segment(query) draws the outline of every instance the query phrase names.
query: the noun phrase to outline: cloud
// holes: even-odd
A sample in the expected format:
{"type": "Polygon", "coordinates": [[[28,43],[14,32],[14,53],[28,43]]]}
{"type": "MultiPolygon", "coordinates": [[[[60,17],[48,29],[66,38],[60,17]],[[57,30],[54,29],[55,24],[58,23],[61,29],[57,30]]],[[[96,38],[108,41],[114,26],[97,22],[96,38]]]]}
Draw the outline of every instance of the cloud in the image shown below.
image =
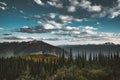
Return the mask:
{"type": "Polygon", "coordinates": [[[62,28],[62,29],[55,32],[55,31],[51,33],[55,35],[56,35],[60,36],[58,35],[70,37],[72,38],[67,38],[68,41],[72,41],[70,40],[75,41],[84,41],[82,40],[87,41],[108,41],[119,40],[119,38],[120,36],[114,36],[117,34],[113,33],[101,32],[97,32],[98,28],[95,28],[91,26],[82,26],[75,28],[77,27],[66,26],[68,27],[62,28]]]}
{"type": "Polygon", "coordinates": [[[74,0],[63,1],[57,0],[51,0],[43,2],[41,1],[43,0],[34,0],[38,5],[47,6],[55,7],[56,8],[65,10],[69,12],[76,12],[77,9],[81,9],[81,8],[87,11],[92,12],[100,12],[102,9],[103,8],[99,5],[93,5],[90,1],[86,0],[80,0],[82,1],[74,0]]]}
{"type": "MultiPolygon", "coordinates": [[[[68,44],[68,45],[72,44],[76,45],[74,44],[96,44],[108,42],[113,42],[117,44],[118,43],[119,45],[120,38],[120,34],[119,36],[115,36],[116,34],[117,33],[113,33],[101,32],[99,33],[98,31],[97,34],[91,34],[87,35],[79,34],[79,33],[75,35],[76,34],[72,35],[68,35],[72,37],[63,38],[62,40],[59,41],[52,41],[52,43],[53,44],[57,45],[56,44],[58,45],[59,43],[59,45],[64,44],[62,45],[68,44]],[[60,41],[61,41],[63,42],[61,43],[60,41]]],[[[67,34],[63,35],[61,36],[67,36],[65,35],[67,34]]],[[[50,44],[51,42],[51,41],[49,42],[50,44]]]]}
{"type": "Polygon", "coordinates": [[[4,28],[0,27],[0,30],[4,30],[4,28]]]}
{"type": "Polygon", "coordinates": [[[80,29],[81,28],[77,27],[66,26],[64,29],[68,31],[79,31],[80,29]]]}
{"type": "Polygon", "coordinates": [[[86,33],[87,35],[89,34],[92,35],[90,34],[95,34],[97,33],[93,31],[98,29],[90,26],[84,26],[86,27],[81,27],[82,31],[81,29],[81,33],[85,33],[84,34],[86,33]]]}
{"type": "Polygon", "coordinates": [[[28,38],[24,36],[6,36],[8,37],[4,37],[3,39],[8,40],[26,40],[28,38]]]}
{"type": "Polygon", "coordinates": [[[4,2],[0,2],[0,9],[5,10],[6,10],[7,4],[4,2]]]}
{"type": "Polygon", "coordinates": [[[59,15],[59,17],[57,21],[58,22],[63,24],[64,23],[65,24],[73,22],[81,22],[85,19],[74,18],[73,16],[63,15],[59,15]]]}
{"type": "Polygon", "coordinates": [[[96,24],[98,25],[102,23],[98,22],[96,24]]]}
{"type": "Polygon", "coordinates": [[[43,25],[44,29],[48,29],[46,30],[51,29],[55,29],[55,26],[54,26],[50,24],[45,24],[43,25]]]}
{"type": "Polygon", "coordinates": [[[110,17],[112,19],[120,15],[120,11],[115,11],[117,12],[113,12],[110,17]]]}
{"type": "Polygon", "coordinates": [[[17,31],[19,32],[32,33],[50,33],[55,30],[55,31],[61,29],[51,24],[43,24],[45,23],[41,24],[40,26],[31,27],[27,26],[22,26],[24,27],[20,28],[21,29],[17,31]]]}
{"type": "MultiPolygon", "coordinates": [[[[35,15],[32,17],[25,17],[25,19],[30,20],[36,21],[37,22],[40,27],[41,25],[41,28],[45,30],[46,29],[59,29],[63,27],[65,25],[69,23],[76,22],[81,22],[86,19],[73,18],[75,17],[67,15],[63,15],[56,13],[50,13],[46,15],[35,15]]],[[[33,33],[34,31],[37,32],[42,32],[35,29],[36,30],[34,30],[30,28],[26,28],[28,29],[23,29],[33,33]]]]}
{"type": "Polygon", "coordinates": [[[73,17],[71,16],[63,15],[59,15],[58,21],[63,23],[67,23],[72,21],[73,19],[73,17]]]}
{"type": "MultiPolygon", "coordinates": [[[[99,28],[96,28],[92,26],[78,26],[80,27],[67,26],[59,28],[57,28],[53,26],[47,24],[46,28],[45,26],[39,26],[33,27],[25,26],[21,29],[23,30],[19,30],[22,32],[31,33],[49,33],[47,34],[52,35],[50,36],[45,38],[43,37],[40,38],[38,35],[38,37],[34,37],[26,38],[27,39],[34,39],[48,41],[60,41],[58,40],[63,41],[67,41],[68,43],[71,42],[78,42],[85,41],[86,43],[89,42],[87,43],[94,42],[113,42],[117,43],[119,42],[116,42],[120,40],[120,35],[119,35],[116,33],[102,32],[98,32],[99,28]],[[56,36],[57,37],[52,37],[52,36],[56,36]]],[[[18,37],[14,39],[19,39],[19,37],[18,37]]],[[[23,39],[25,39],[24,36],[23,39]]],[[[14,38],[13,36],[12,39],[14,38]]],[[[4,38],[7,39],[9,38],[4,38]]]]}
{"type": "Polygon", "coordinates": [[[74,6],[69,6],[68,8],[68,12],[75,12],[76,11],[76,7],[74,6]]]}
{"type": "Polygon", "coordinates": [[[3,36],[8,36],[13,34],[10,33],[7,33],[3,34],[3,36]]]}
{"type": "Polygon", "coordinates": [[[112,8],[111,8],[109,12],[111,12],[110,15],[111,20],[112,19],[120,15],[120,0],[118,0],[117,3],[117,5],[112,8]]]}
{"type": "Polygon", "coordinates": [[[56,29],[60,29],[61,28],[63,24],[60,23],[53,20],[51,21],[47,21],[47,23],[52,24],[56,29]]]}
{"type": "Polygon", "coordinates": [[[67,26],[65,27],[60,28],[62,29],[58,29],[50,32],[52,33],[52,34],[65,36],[76,37],[82,36],[86,36],[97,35],[97,33],[98,32],[94,31],[98,29],[90,26],[85,26],[75,27],[67,26]]]}
{"type": "Polygon", "coordinates": [[[102,7],[102,11],[99,13],[92,15],[92,17],[98,17],[102,18],[103,17],[107,17],[111,19],[113,19],[119,16],[120,14],[120,0],[117,0],[116,4],[114,6],[110,7],[102,7]]]}
{"type": "Polygon", "coordinates": [[[20,28],[21,29],[17,31],[19,32],[32,33],[45,33],[47,31],[45,30],[40,27],[39,26],[34,28],[27,26],[22,26],[24,27],[20,28]]]}
{"type": "Polygon", "coordinates": [[[8,5],[4,2],[0,2],[1,5],[6,6],[8,5]]]}
{"type": "Polygon", "coordinates": [[[37,4],[42,6],[45,5],[41,0],[34,0],[35,4],[36,2],[37,4]]]}
{"type": "Polygon", "coordinates": [[[100,12],[101,10],[101,6],[93,5],[95,6],[90,6],[92,7],[88,8],[89,11],[94,12],[100,12]]]}
{"type": "Polygon", "coordinates": [[[77,0],[69,0],[71,5],[75,6],[79,5],[79,1],[77,0]]]}
{"type": "Polygon", "coordinates": [[[26,13],[22,10],[20,10],[18,11],[22,14],[26,13]]]}
{"type": "Polygon", "coordinates": [[[49,21],[49,20],[45,22],[38,21],[37,23],[44,29],[60,29],[62,25],[63,24],[58,23],[53,20],[49,21]]]}
{"type": "Polygon", "coordinates": [[[6,8],[2,6],[0,6],[0,9],[5,10],[6,8]]]}
{"type": "Polygon", "coordinates": [[[43,38],[42,40],[54,41],[63,40],[60,38],[43,38]]]}
{"type": "Polygon", "coordinates": [[[83,0],[81,1],[79,6],[84,9],[91,12],[100,12],[102,9],[103,8],[99,5],[92,5],[92,3],[91,2],[86,0],[83,0]]]}
{"type": "Polygon", "coordinates": [[[47,1],[47,4],[54,7],[59,8],[63,8],[63,4],[59,1],[58,0],[54,1],[47,1]]]}
{"type": "Polygon", "coordinates": [[[54,13],[50,13],[49,16],[52,20],[53,19],[56,17],[56,14],[54,13]]]}
{"type": "Polygon", "coordinates": [[[116,5],[114,7],[109,9],[107,13],[106,11],[106,15],[108,12],[110,14],[109,17],[110,18],[112,19],[120,15],[120,0],[118,0],[116,5]]]}

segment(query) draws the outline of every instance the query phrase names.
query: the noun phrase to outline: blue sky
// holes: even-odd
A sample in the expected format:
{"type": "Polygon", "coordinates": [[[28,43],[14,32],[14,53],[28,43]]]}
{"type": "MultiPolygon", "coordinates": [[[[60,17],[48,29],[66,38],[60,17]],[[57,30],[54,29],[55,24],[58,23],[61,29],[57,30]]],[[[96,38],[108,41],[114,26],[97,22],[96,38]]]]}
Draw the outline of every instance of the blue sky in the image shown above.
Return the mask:
{"type": "Polygon", "coordinates": [[[54,45],[60,45],[81,44],[96,44],[108,42],[112,42],[118,44],[119,44],[120,38],[120,0],[103,0],[105,1],[97,0],[0,0],[0,41],[2,42],[23,41],[37,40],[41,40],[54,45]]]}

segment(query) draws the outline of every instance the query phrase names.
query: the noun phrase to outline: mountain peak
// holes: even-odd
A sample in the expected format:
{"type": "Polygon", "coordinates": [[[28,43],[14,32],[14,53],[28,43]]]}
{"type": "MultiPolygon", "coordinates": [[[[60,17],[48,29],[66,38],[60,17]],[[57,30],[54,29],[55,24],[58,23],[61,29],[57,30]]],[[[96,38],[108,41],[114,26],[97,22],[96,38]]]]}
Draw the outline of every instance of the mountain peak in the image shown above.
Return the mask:
{"type": "Polygon", "coordinates": [[[61,54],[63,50],[60,48],[49,44],[42,41],[34,40],[33,41],[23,42],[19,43],[19,42],[3,43],[0,44],[0,57],[5,57],[3,56],[7,57],[8,54],[9,56],[11,52],[12,56],[26,55],[30,55],[39,54],[37,53],[42,54],[49,54],[54,55],[52,54],[56,55],[60,55],[61,54]]]}

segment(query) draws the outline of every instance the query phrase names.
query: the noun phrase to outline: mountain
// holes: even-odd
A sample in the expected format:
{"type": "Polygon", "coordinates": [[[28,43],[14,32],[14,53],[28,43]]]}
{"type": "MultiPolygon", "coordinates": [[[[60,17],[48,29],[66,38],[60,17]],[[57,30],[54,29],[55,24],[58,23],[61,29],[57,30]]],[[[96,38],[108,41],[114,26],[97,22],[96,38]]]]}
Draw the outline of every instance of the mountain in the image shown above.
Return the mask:
{"type": "Polygon", "coordinates": [[[35,41],[23,42],[13,42],[7,43],[9,42],[0,43],[0,57],[7,57],[14,56],[25,55],[40,54],[45,54],[60,55],[61,54],[63,50],[60,48],[49,44],[42,41],[38,41],[34,40],[35,41]]]}
{"type": "Polygon", "coordinates": [[[58,47],[65,49],[67,51],[69,51],[71,48],[74,56],[78,55],[79,52],[79,54],[86,53],[88,56],[91,52],[91,54],[95,54],[95,55],[101,52],[101,53],[106,55],[106,54],[110,53],[114,53],[119,52],[120,54],[120,45],[117,45],[113,43],[106,43],[102,44],[97,44],[99,45],[94,44],[82,45],[62,45],[58,47]]]}

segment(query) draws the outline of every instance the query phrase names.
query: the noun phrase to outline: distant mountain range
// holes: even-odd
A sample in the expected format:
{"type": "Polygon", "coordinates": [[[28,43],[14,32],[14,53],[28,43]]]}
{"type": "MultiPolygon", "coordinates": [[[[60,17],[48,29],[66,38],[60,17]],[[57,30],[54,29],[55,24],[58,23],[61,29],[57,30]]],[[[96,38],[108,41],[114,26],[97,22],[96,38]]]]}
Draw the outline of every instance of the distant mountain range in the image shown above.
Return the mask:
{"type": "MultiPolygon", "coordinates": [[[[76,56],[79,52],[79,54],[84,53],[90,54],[88,53],[96,54],[100,52],[100,50],[103,54],[110,53],[119,52],[120,54],[120,45],[116,45],[112,43],[108,43],[96,45],[95,44],[81,45],[71,45],[55,46],[51,45],[42,41],[33,40],[35,41],[21,42],[8,42],[0,43],[0,57],[6,57],[17,56],[32,55],[43,54],[58,55],[58,56],[62,54],[60,53],[63,53],[63,49],[65,49],[65,53],[70,53],[69,52],[71,48],[72,50],[73,56],[76,56]]],[[[66,54],[67,57],[68,54],[66,54]]]]}
{"type": "Polygon", "coordinates": [[[64,50],[60,48],[46,43],[42,41],[38,41],[34,40],[35,41],[23,42],[9,42],[11,43],[8,42],[0,43],[0,57],[6,57],[15,56],[26,55],[30,55],[35,54],[33,55],[38,54],[45,54],[60,55],[63,51],[64,50]]]}
{"type": "Polygon", "coordinates": [[[65,49],[67,51],[69,51],[71,48],[74,56],[78,55],[78,53],[81,54],[82,53],[86,53],[88,56],[91,52],[91,54],[97,54],[101,52],[101,53],[106,55],[106,54],[119,52],[120,55],[120,46],[118,43],[117,45],[113,43],[109,42],[102,44],[94,44],[80,45],[63,45],[58,47],[65,49]]]}

